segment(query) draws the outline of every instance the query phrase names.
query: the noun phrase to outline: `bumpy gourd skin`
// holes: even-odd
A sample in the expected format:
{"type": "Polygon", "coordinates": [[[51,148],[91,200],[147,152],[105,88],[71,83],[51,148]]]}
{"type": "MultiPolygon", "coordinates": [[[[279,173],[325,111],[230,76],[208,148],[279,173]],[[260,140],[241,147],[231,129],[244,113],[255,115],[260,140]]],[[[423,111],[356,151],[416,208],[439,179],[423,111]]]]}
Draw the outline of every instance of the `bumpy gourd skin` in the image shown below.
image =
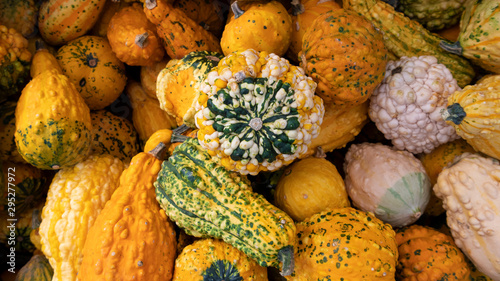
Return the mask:
{"type": "Polygon", "coordinates": [[[376,86],[381,82],[384,76],[387,59],[387,50],[384,45],[381,33],[377,31],[369,21],[349,10],[339,9],[324,13],[316,18],[304,35],[302,41],[302,51],[298,54],[305,72],[319,84],[315,92],[327,102],[332,102],[339,105],[352,106],[366,101],[371,95],[376,86]]]}
{"type": "Polygon", "coordinates": [[[459,22],[461,14],[464,10],[464,4],[465,0],[446,0],[442,1],[428,0],[400,0],[396,8],[410,18],[420,23],[429,30],[434,31],[450,27],[459,22]]]}
{"type": "Polygon", "coordinates": [[[82,251],[89,229],[93,224],[102,209],[118,186],[121,173],[125,168],[125,164],[117,158],[108,155],[92,156],[71,168],[60,170],[55,176],[50,186],[45,205],[42,212],[42,220],[39,231],[41,237],[42,251],[49,260],[54,270],[54,276],[53,281],[72,281],[76,280],[82,259],[82,251]]]}
{"type": "Polygon", "coordinates": [[[15,138],[18,149],[22,157],[30,164],[41,169],[57,169],[70,167],[78,163],[87,157],[91,149],[92,130],[90,110],[74,86],[67,77],[54,70],[49,70],[38,75],[25,87],[18,102],[16,110],[16,127],[15,138]]]}

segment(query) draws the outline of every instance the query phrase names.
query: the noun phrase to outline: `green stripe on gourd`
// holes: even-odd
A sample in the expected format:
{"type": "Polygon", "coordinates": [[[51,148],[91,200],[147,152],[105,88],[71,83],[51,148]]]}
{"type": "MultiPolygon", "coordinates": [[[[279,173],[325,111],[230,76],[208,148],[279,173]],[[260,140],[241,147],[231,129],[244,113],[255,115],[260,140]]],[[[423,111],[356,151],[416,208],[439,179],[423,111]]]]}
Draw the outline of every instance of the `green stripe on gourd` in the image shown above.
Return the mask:
{"type": "Polygon", "coordinates": [[[255,260],[262,266],[268,266],[281,267],[284,274],[290,274],[293,270],[293,247],[295,243],[295,226],[292,219],[285,213],[266,201],[262,195],[252,192],[250,183],[246,177],[233,172],[228,171],[211,157],[199,144],[197,139],[189,139],[176,147],[171,157],[163,163],[156,182],[154,183],[158,201],[168,216],[189,234],[198,237],[211,237],[222,239],[255,260]]]}

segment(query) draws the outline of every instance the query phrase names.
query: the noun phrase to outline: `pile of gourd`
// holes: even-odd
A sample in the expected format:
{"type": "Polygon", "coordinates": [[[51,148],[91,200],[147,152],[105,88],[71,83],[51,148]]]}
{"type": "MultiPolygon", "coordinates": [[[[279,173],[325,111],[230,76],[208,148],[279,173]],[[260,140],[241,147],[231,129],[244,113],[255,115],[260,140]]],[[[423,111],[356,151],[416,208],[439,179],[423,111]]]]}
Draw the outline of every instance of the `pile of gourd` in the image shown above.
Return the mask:
{"type": "Polygon", "coordinates": [[[0,164],[4,189],[0,206],[0,238],[2,253],[16,252],[15,275],[7,255],[2,254],[2,277],[6,280],[393,280],[500,280],[500,2],[491,0],[399,1],[361,0],[295,0],[291,1],[219,0],[25,0],[0,2],[0,164]],[[17,218],[15,229],[6,227],[10,218],[17,218]]]}

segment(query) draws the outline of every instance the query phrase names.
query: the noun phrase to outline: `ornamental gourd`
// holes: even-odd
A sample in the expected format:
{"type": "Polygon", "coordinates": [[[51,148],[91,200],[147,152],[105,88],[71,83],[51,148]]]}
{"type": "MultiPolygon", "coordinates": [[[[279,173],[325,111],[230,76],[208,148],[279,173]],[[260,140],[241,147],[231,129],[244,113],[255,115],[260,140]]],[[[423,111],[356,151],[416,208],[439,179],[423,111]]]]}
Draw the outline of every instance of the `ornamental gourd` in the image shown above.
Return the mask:
{"type": "Polygon", "coordinates": [[[23,35],[25,37],[29,37],[38,31],[36,27],[39,6],[35,2],[37,1],[31,0],[25,0],[21,1],[0,1],[0,22],[9,28],[13,28],[23,35]]]}
{"type": "Polygon", "coordinates": [[[299,243],[295,254],[296,258],[296,265],[295,272],[286,279],[292,281],[309,280],[384,280],[391,281],[395,280],[396,266],[398,258],[397,245],[395,239],[395,233],[391,226],[378,219],[370,213],[361,211],[350,207],[322,211],[308,218],[304,222],[297,223],[297,227],[299,243]]]}
{"type": "Polygon", "coordinates": [[[210,31],[213,34],[218,38],[220,38],[224,28],[226,18],[224,13],[227,12],[227,3],[215,0],[179,0],[174,2],[174,8],[182,10],[188,17],[192,19],[206,30],[210,31]]]}
{"type": "Polygon", "coordinates": [[[31,258],[19,271],[16,276],[15,281],[35,281],[52,280],[54,272],[47,258],[42,254],[34,254],[31,258]]]}
{"type": "Polygon", "coordinates": [[[15,139],[18,150],[22,157],[30,164],[41,169],[57,169],[70,167],[84,160],[90,154],[92,134],[92,126],[89,108],[71,81],[64,75],[55,70],[47,70],[32,79],[24,89],[16,107],[16,126],[15,139]]]}
{"type": "Polygon", "coordinates": [[[339,9],[326,12],[318,16],[304,34],[302,40],[302,49],[299,54],[300,64],[308,75],[319,84],[315,92],[327,102],[332,102],[339,105],[352,106],[366,101],[372,94],[374,89],[383,80],[387,61],[387,50],[383,42],[382,34],[374,28],[369,21],[350,10],[339,9]]]}
{"type": "Polygon", "coordinates": [[[412,224],[419,219],[425,210],[429,200],[431,188],[429,179],[421,162],[412,154],[406,151],[402,151],[379,143],[362,143],[351,145],[345,156],[344,168],[346,188],[354,206],[364,211],[371,212],[381,220],[395,227],[400,227],[412,224]]]}
{"type": "Polygon", "coordinates": [[[89,229],[93,224],[106,203],[118,186],[120,176],[125,168],[125,164],[117,158],[107,155],[93,155],[73,167],[58,171],[50,185],[45,205],[42,212],[42,220],[39,230],[43,253],[49,260],[54,272],[53,281],[76,281],[82,258],[82,250],[86,240],[89,229]]]}
{"type": "Polygon", "coordinates": [[[9,161],[19,163],[26,163],[26,161],[22,158],[17,149],[14,135],[16,130],[15,123],[15,113],[17,102],[13,101],[6,101],[0,104],[0,161],[9,161]]]}
{"type": "Polygon", "coordinates": [[[241,251],[264,267],[273,267],[280,268],[283,275],[289,275],[293,270],[293,253],[296,240],[296,230],[292,219],[287,214],[271,204],[260,194],[253,192],[249,180],[243,175],[227,170],[201,146],[196,138],[190,138],[177,146],[171,156],[162,164],[162,168],[155,183],[157,200],[168,216],[172,220],[188,234],[197,237],[210,237],[220,239],[241,251]]]}
{"type": "Polygon", "coordinates": [[[169,61],[169,58],[164,58],[164,59],[151,65],[147,66],[141,66],[140,71],[140,83],[144,91],[150,98],[157,99],[156,89],[157,85],[157,79],[159,74],[166,66],[169,61]]]}
{"type": "Polygon", "coordinates": [[[198,99],[201,84],[205,79],[207,75],[219,62],[224,57],[220,54],[215,52],[200,51],[190,53],[181,59],[174,59],[170,60],[164,69],[158,74],[157,78],[156,95],[160,103],[160,107],[170,115],[176,118],[178,126],[185,124],[191,127],[195,127],[194,116],[196,110],[193,106],[194,102],[198,99]]]}
{"type": "Polygon", "coordinates": [[[500,246],[498,242],[500,238],[500,220],[498,213],[500,206],[500,165],[499,160],[477,154],[465,153],[458,157],[439,174],[437,182],[433,189],[437,196],[443,200],[443,206],[446,211],[446,221],[456,244],[479,270],[494,280],[500,280],[500,246]]]}
{"type": "Polygon", "coordinates": [[[229,244],[217,239],[201,239],[185,247],[177,258],[175,265],[175,271],[173,281],[183,281],[187,280],[198,281],[210,280],[215,281],[230,281],[243,280],[268,281],[267,269],[259,265],[253,260],[240,251],[229,244]]]}
{"type": "Polygon", "coordinates": [[[48,50],[43,40],[37,40],[35,44],[36,46],[36,51],[33,56],[30,70],[30,74],[33,79],[35,77],[46,70],[50,70],[54,69],[60,74],[64,73],[63,72],[61,67],[55,56],[48,50]]]}
{"type": "Polygon", "coordinates": [[[56,57],[63,71],[70,79],[74,83],[80,94],[85,100],[91,110],[103,109],[117,99],[125,87],[127,78],[125,74],[125,65],[115,56],[107,39],[97,36],[82,36],[69,42],[58,49],[56,57]]]}
{"type": "Polygon", "coordinates": [[[303,69],[292,65],[285,59],[275,55],[249,49],[245,51],[233,53],[222,59],[217,66],[208,75],[205,83],[200,88],[201,92],[195,104],[196,111],[195,120],[198,131],[198,138],[203,148],[208,150],[210,154],[221,158],[221,164],[229,170],[238,171],[239,173],[255,175],[261,171],[274,171],[286,165],[307,152],[310,143],[319,133],[324,113],[324,107],[322,99],[314,94],[316,83],[304,74],[303,69]]]}
{"type": "Polygon", "coordinates": [[[498,114],[498,109],[500,106],[500,75],[492,75],[480,80],[477,84],[467,86],[463,89],[452,94],[448,99],[447,108],[441,112],[443,118],[456,129],[457,134],[467,141],[475,150],[486,154],[495,158],[500,159],[500,118],[498,114]]]}
{"type": "Polygon", "coordinates": [[[152,151],[140,153],[134,156],[129,166],[120,177],[120,183],[90,228],[82,252],[83,256],[77,280],[130,280],[134,279],[143,280],[172,280],[174,262],[176,254],[176,237],[172,222],[167,217],[156,201],[154,182],[161,167],[162,160],[160,156],[166,148],[162,143],[152,151]]]}
{"type": "Polygon", "coordinates": [[[407,17],[420,23],[427,29],[431,31],[435,31],[444,29],[454,25],[459,22],[461,15],[464,10],[464,5],[467,0],[444,0],[438,2],[433,0],[399,0],[397,6],[397,10],[405,14],[407,17]]]}

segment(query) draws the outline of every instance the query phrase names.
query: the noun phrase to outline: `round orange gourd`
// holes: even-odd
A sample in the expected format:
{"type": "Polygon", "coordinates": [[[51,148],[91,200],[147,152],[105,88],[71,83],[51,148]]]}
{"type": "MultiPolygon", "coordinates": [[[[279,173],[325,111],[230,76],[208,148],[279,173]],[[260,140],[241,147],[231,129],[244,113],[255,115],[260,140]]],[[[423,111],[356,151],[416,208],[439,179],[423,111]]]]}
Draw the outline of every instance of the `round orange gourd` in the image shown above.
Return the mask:
{"type": "Polygon", "coordinates": [[[336,208],[349,207],[350,205],[344,182],[341,176],[334,165],[326,159],[312,156],[294,163],[285,169],[277,185],[274,196],[276,206],[287,213],[296,221],[301,221],[315,214],[331,208],[336,208]]]}
{"type": "Polygon", "coordinates": [[[107,37],[113,51],[120,60],[128,65],[137,66],[150,65],[162,59],[165,53],[161,40],[156,33],[156,26],[148,20],[142,8],[142,4],[135,3],[130,6],[123,8],[114,14],[109,23],[107,33],[107,37]]]}

